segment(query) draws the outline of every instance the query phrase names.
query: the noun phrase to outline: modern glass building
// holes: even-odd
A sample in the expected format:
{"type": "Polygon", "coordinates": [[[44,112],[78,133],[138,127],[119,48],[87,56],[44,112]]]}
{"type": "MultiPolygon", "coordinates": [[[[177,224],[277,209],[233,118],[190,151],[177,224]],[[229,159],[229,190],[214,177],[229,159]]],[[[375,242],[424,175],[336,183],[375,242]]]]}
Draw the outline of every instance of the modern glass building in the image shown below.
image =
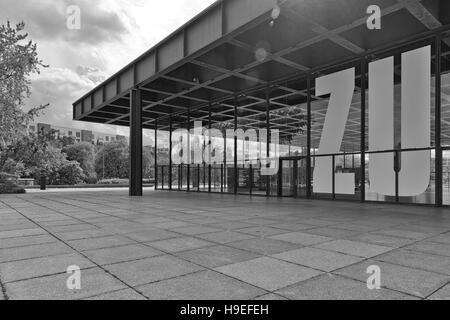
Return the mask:
{"type": "Polygon", "coordinates": [[[263,196],[420,204],[440,206],[450,204],[450,0],[223,0],[217,2],[73,104],[75,120],[131,127],[131,163],[130,196],[142,196],[142,129],[156,130],[155,140],[171,150],[168,160],[156,156],[156,183],[159,190],[240,194],[263,196]],[[225,137],[225,131],[240,130],[241,134],[225,137]]]}

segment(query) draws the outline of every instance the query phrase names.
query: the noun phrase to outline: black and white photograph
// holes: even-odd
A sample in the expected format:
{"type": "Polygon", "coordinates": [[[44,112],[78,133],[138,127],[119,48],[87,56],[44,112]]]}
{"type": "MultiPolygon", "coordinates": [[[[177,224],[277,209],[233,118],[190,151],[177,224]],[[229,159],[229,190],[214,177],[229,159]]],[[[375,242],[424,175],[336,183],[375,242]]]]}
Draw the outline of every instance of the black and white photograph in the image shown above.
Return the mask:
{"type": "Polygon", "coordinates": [[[280,305],[297,311],[305,301],[450,300],[450,0],[0,0],[0,308],[16,301],[94,300],[99,301],[149,301],[170,319],[283,319],[280,305]]]}

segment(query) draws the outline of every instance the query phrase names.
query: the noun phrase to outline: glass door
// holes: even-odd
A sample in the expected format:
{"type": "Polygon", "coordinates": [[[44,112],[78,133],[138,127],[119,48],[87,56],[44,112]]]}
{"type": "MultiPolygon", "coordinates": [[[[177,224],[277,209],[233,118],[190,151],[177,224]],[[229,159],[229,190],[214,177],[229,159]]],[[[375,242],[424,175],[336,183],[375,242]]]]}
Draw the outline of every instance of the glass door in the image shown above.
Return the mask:
{"type": "Polygon", "coordinates": [[[443,204],[446,205],[450,205],[450,148],[444,148],[443,151],[443,175],[442,180],[443,200],[443,204]]]}
{"type": "Polygon", "coordinates": [[[279,196],[285,197],[304,198],[307,196],[307,161],[306,157],[300,157],[298,158],[292,158],[284,159],[280,160],[279,180],[279,196]]]}
{"type": "Polygon", "coordinates": [[[308,183],[307,175],[308,171],[307,169],[308,163],[307,158],[301,158],[296,161],[297,175],[297,181],[296,196],[300,198],[306,198],[307,196],[308,183]]]}
{"type": "Polygon", "coordinates": [[[280,161],[279,175],[279,196],[286,197],[295,197],[296,177],[296,164],[297,160],[286,159],[280,161]]]}

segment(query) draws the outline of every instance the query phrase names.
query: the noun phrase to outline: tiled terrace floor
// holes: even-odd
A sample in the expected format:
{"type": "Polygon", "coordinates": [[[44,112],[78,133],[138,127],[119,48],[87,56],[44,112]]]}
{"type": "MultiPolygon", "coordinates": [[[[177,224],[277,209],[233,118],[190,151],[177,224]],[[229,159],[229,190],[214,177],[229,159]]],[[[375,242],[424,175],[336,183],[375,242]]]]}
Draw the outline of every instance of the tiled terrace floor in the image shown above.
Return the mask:
{"type": "Polygon", "coordinates": [[[125,191],[42,193],[0,197],[0,299],[450,299],[450,210],[435,208],[284,199],[270,199],[255,197],[147,191],[145,197],[129,199],[125,191]],[[68,291],[66,284],[68,277],[66,270],[71,264],[81,267],[82,290],[68,291]],[[370,264],[381,267],[382,290],[367,290],[367,268],[370,264]]]}

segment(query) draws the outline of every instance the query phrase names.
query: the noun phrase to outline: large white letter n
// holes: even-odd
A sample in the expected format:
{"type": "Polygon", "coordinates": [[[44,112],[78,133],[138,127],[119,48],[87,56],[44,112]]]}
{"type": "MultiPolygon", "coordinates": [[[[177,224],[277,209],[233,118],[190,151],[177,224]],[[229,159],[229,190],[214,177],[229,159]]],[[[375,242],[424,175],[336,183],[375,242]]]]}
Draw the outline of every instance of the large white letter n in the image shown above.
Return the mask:
{"type": "MultiPolygon", "coordinates": [[[[419,49],[407,52],[402,54],[401,135],[402,141],[401,145],[402,149],[430,148],[431,132],[431,45],[419,49]]],[[[391,150],[395,148],[394,140],[394,60],[392,57],[369,63],[369,150],[374,151],[391,150]]],[[[399,176],[399,196],[418,196],[427,190],[430,181],[431,151],[414,151],[412,152],[402,152],[399,176]]],[[[369,171],[370,191],[389,196],[396,196],[395,185],[394,155],[390,153],[370,154],[369,171]]]]}

